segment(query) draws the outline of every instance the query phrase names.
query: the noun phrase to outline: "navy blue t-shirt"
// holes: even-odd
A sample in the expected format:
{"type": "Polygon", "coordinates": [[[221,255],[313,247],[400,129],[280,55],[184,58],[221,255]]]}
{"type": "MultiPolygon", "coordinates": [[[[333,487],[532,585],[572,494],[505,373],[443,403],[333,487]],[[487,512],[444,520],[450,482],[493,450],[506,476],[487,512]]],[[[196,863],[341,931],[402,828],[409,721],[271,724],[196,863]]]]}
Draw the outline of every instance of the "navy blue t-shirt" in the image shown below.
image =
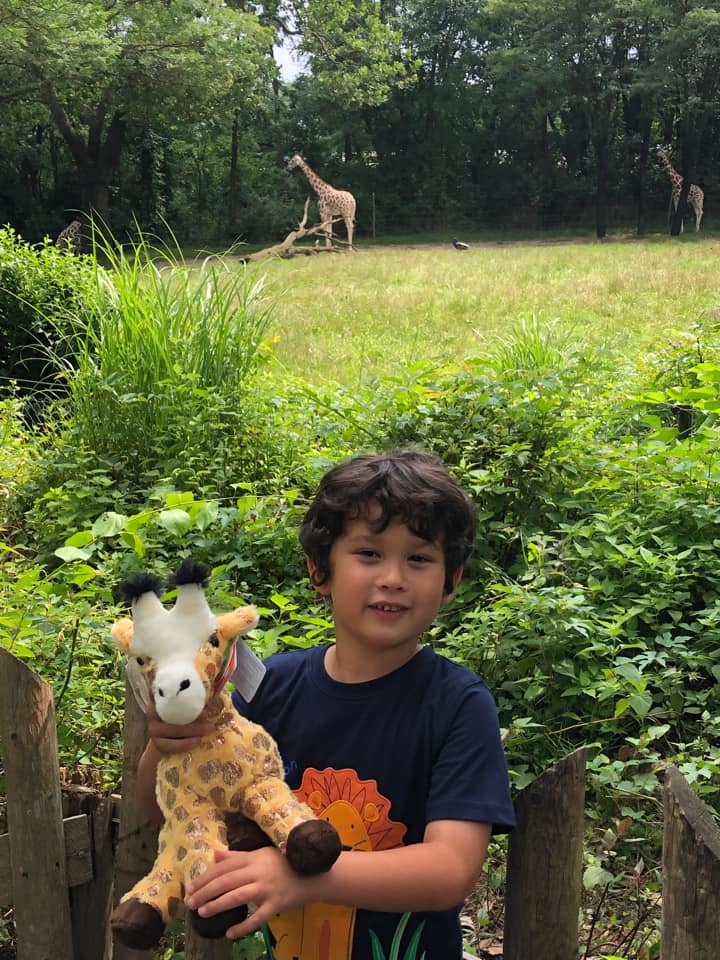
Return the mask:
{"type": "MultiPolygon", "coordinates": [[[[318,814],[328,818],[338,829],[344,846],[361,852],[421,842],[428,822],[443,819],[491,823],[495,832],[505,832],[515,825],[506,765],[494,700],[486,685],[472,672],[424,647],[403,667],[374,681],[352,684],[335,682],[324,669],[325,646],[275,655],[266,660],[267,673],[249,705],[235,692],[232,699],[240,713],[260,724],[276,739],[284,761],[287,784],[318,814]]],[[[388,958],[397,928],[402,924],[400,958],[415,935],[420,937],[414,957],[429,960],[460,960],[462,949],[458,907],[451,910],[401,915],[320,904],[278,918],[272,922],[276,960],[374,960],[373,943],[377,941],[388,958]]]]}

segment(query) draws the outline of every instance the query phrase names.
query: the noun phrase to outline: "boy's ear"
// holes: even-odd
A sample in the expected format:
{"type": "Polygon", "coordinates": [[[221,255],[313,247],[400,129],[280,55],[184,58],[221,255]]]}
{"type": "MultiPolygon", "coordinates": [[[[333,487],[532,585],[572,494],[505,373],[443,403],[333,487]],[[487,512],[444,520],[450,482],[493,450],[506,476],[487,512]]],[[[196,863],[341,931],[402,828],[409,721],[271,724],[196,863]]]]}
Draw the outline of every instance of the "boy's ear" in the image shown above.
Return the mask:
{"type": "Polygon", "coordinates": [[[317,585],[314,581],[314,574],[317,568],[316,565],[310,557],[306,555],[306,564],[312,585],[318,594],[325,597],[330,596],[330,583],[327,581],[321,585],[317,585]]]}
{"type": "Polygon", "coordinates": [[[452,576],[452,581],[453,585],[452,590],[444,595],[443,602],[445,604],[449,603],[455,596],[464,571],[464,567],[460,567],[455,570],[452,576]]]}

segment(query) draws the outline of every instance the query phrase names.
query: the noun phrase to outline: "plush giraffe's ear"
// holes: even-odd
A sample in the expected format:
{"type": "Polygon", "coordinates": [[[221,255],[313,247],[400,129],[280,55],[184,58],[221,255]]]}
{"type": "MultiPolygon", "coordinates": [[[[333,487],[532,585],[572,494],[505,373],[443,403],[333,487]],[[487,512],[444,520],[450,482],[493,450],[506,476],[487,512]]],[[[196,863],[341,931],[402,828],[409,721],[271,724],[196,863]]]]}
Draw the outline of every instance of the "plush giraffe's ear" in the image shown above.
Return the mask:
{"type": "Polygon", "coordinates": [[[128,618],[123,618],[111,626],[111,635],[115,642],[122,652],[128,655],[130,651],[130,646],[133,635],[133,621],[128,618]]]}
{"type": "Polygon", "coordinates": [[[223,640],[229,641],[245,634],[256,626],[259,621],[257,610],[254,606],[238,607],[230,613],[218,615],[216,619],[216,628],[218,636],[223,640]]]}

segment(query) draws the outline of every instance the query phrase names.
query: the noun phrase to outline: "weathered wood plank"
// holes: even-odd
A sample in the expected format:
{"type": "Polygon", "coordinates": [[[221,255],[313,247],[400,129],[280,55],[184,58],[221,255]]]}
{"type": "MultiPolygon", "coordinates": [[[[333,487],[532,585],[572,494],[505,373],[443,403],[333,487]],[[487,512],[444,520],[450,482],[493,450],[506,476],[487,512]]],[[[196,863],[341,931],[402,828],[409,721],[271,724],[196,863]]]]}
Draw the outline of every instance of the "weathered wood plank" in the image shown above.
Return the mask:
{"type": "Polygon", "coordinates": [[[661,953],[663,960],[717,960],[720,956],[720,829],[709,811],[689,786],[678,769],[672,766],[666,771],[664,795],[663,880],[662,933],[661,953]]]}
{"type": "Polygon", "coordinates": [[[508,854],[503,958],[512,960],[576,960],[578,953],[578,928],[581,892],[585,786],[585,752],[582,747],[546,771],[518,795],[515,804],[518,825],[510,838],[508,854]]]}
{"type": "Polygon", "coordinates": [[[8,831],[18,960],[73,960],[72,933],[62,819],[55,717],[52,689],[24,664],[0,645],[0,734],[6,778],[8,831]]]}
{"type": "MultiPolygon", "coordinates": [[[[63,823],[67,882],[69,887],[77,886],[91,880],[93,875],[92,850],[88,818],[82,815],[70,818],[64,818],[63,823]]],[[[0,838],[0,903],[7,904],[13,903],[10,855],[10,841],[9,834],[2,834],[0,838]]]]}
{"type": "MultiPolygon", "coordinates": [[[[157,828],[150,824],[142,811],[138,809],[135,800],[138,764],[147,740],[146,719],[135,698],[130,683],[126,680],[126,699],[124,733],[124,754],[120,821],[116,853],[114,886],[116,903],[141,877],[148,873],[155,859],[157,848],[157,828]]],[[[138,960],[149,956],[148,951],[135,951],[115,941],[113,955],[114,960],[138,960]]]]}
{"type": "Polygon", "coordinates": [[[104,793],[81,786],[69,785],[63,789],[63,806],[66,813],[80,811],[87,824],[88,838],[91,842],[92,866],[92,881],[72,888],[70,894],[75,960],[109,960],[112,954],[109,920],[112,904],[112,888],[114,868],[113,827],[114,800],[104,793]]]}

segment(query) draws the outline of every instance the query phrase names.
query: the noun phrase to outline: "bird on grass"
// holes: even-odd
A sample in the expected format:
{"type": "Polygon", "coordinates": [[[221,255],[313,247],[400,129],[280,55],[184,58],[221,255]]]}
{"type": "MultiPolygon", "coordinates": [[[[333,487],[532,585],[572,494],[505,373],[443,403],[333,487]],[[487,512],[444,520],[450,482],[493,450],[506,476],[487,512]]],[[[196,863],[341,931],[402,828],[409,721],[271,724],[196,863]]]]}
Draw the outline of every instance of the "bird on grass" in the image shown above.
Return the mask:
{"type": "Polygon", "coordinates": [[[461,241],[454,237],[452,239],[452,244],[456,250],[465,250],[469,249],[469,245],[461,241]]]}

